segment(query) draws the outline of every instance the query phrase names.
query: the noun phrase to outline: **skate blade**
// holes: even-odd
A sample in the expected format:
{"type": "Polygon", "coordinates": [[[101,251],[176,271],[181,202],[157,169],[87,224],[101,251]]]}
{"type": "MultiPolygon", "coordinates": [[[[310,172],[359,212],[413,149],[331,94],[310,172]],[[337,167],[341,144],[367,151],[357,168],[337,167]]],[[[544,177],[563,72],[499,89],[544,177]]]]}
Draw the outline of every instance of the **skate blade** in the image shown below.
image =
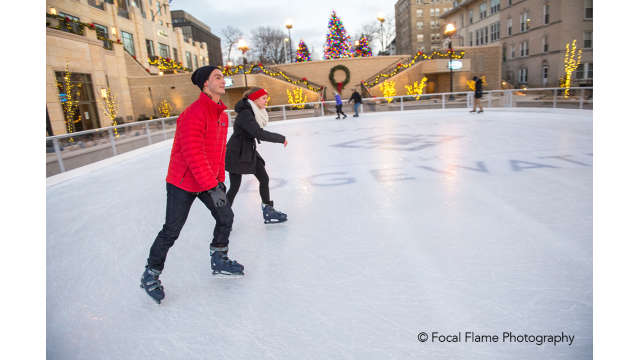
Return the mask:
{"type": "Polygon", "coordinates": [[[264,223],[267,224],[273,224],[285,222],[289,219],[279,220],[273,219],[271,220],[265,220],[264,223]]]}
{"type": "Polygon", "coordinates": [[[225,271],[215,270],[213,270],[212,273],[214,276],[223,275],[219,277],[223,278],[228,277],[228,278],[241,277],[245,275],[244,272],[240,273],[233,273],[225,271]]]}

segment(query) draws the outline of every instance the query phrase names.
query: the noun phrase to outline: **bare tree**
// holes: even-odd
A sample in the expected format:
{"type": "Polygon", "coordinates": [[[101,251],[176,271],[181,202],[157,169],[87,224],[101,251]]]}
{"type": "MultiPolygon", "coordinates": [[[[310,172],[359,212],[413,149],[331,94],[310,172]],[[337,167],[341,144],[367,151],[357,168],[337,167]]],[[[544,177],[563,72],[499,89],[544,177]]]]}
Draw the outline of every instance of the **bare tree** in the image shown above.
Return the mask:
{"type": "Polygon", "coordinates": [[[383,42],[385,47],[389,45],[391,41],[395,38],[395,21],[393,17],[388,17],[381,27],[380,22],[376,20],[365,24],[362,27],[360,33],[366,35],[368,39],[370,44],[374,46],[378,49],[378,53],[383,52],[387,49],[382,46],[383,42]]]}
{"type": "Polygon", "coordinates": [[[251,45],[250,56],[262,63],[267,64],[277,64],[285,62],[287,54],[284,39],[286,38],[286,34],[282,30],[266,26],[261,26],[251,31],[251,45]]]}
{"type": "Polygon", "coordinates": [[[221,31],[224,46],[227,51],[227,58],[226,56],[227,61],[231,60],[231,52],[234,46],[243,35],[242,31],[232,26],[225,26],[221,31]]]}

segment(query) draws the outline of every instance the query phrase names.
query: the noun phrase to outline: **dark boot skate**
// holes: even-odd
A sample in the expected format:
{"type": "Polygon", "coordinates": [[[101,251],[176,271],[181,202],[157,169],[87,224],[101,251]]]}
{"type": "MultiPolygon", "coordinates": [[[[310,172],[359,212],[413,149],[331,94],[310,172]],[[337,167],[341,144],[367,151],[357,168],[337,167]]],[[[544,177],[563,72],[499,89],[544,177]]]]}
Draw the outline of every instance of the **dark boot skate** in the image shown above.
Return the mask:
{"type": "Polygon", "coordinates": [[[230,260],[227,256],[227,251],[215,251],[212,249],[210,249],[211,263],[211,268],[214,275],[220,274],[225,275],[244,275],[244,266],[236,261],[234,260],[230,260]]]}
{"type": "Polygon", "coordinates": [[[278,223],[282,222],[287,221],[287,214],[281,212],[274,209],[273,205],[273,201],[271,201],[267,204],[262,204],[262,208],[264,221],[265,224],[274,223],[278,223]]]}
{"type": "Polygon", "coordinates": [[[140,287],[144,289],[147,294],[159,304],[161,303],[165,296],[164,290],[159,279],[160,271],[150,268],[146,268],[142,275],[140,287]]]}

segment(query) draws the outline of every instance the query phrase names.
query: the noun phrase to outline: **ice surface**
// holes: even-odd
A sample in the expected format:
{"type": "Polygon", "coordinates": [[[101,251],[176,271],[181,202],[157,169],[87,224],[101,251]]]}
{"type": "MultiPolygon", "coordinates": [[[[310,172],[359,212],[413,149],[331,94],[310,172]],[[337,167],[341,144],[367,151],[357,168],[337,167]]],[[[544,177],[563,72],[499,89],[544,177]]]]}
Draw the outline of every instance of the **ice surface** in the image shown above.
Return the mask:
{"type": "Polygon", "coordinates": [[[166,195],[165,184],[171,141],[47,187],[47,355],[52,359],[582,359],[592,358],[592,112],[577,110],[488,109],[483,115],[460,110],[425,110],[366,114],[338,121],[330,117],[272,123],[267,129],[286,135],[290,146],[267,143],[259,145],[271,178],[271,194],[277,208],[289,214],[288,223],[263,225],[256,179],[246,175],[234,205],[235,216],[229,256],[245,265],[245,277],[231,279],[211,276],[208,249],[214,223],[203,203],[195,201],[186,224],[169,255],[161,278],[167,294],[161,306],[154,303],[138,286],[149,249],[164,220],[166,195]],[[456,343],[418,342],[420,331],[458,334],[465,331],[502,335],[503,330],[521,334],[575,334],[574,344],[456,343]]]}

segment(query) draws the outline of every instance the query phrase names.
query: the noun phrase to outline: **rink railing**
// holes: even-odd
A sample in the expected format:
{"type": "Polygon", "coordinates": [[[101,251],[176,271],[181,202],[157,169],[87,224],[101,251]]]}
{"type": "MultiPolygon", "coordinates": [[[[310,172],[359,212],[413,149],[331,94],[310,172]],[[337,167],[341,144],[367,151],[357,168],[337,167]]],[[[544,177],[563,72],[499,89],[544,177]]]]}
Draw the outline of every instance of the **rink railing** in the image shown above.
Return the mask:
{"type": "MultiPolygon", "coordinates": [[[[71,133],[46,138],[46,171],[47,177],[146,146],[173,138],[175,131],[177,116],[173,116],[71,133]]],[[[525,107],[550,108],[593,109],[593,87],[588,87],[571,88],[568,97],[564,96],[564,88],[550,88],[493,90],[485,91],[481,101],[484,108],[508,108],[525,107]]],[[[460,92],[368,98],[364,99],[358,111],[362,114],[374,112],[415,110],[422,109],[437,109],[468,108],[473,106],[473,91],[460,92]]],[[[297,104],[267,106],[270,121],[316,117],[335,116],[335,101],[325,101],[297,104]]],[[[353,114],[353,105],[343,100],[343,111],[348,114],[353,114]]],[[[232,125],[236,115],[234,110],[227,110],[232,125]]]]}

